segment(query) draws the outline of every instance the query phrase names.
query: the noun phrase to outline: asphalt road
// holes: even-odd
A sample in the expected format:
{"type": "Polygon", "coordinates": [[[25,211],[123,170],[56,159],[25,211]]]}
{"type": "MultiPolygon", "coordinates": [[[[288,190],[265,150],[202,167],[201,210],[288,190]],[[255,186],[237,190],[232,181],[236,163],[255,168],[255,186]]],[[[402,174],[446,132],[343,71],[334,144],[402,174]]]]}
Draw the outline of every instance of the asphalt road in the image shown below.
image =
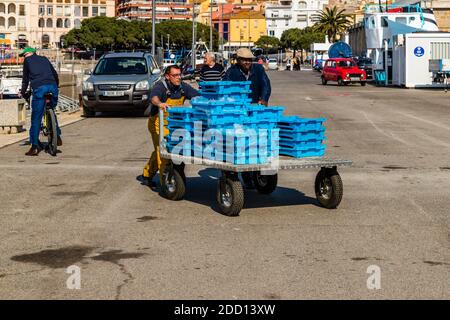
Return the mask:
{"type": "Polygon", "coordinates": [[[192,167],[188,171],[188,189],[185,201],[170,202],[136,181],[151,150],[145,119],[117,115],[84,120],[63,128],[64,151],[55,158],[45,154],[32,158],[24,158],[26,147],[16,144],[0,150],[0,299],[301,299],[320,298],[349,299],[422,298],[449,299],[450,118],[449,93],[354,85],[346,87],[322,86],[316,72],[269,72],[273,87],[272,105],[286,106],[288,114],[327,118],[327,156],[354,160],[354,166],[340,170],[344,185],[344,198],[338,210],[328,210],[318,206],[314,194],[315,170],[280,172],[279,189],[268,197],[251,191],[246,194],[246,206],[239,217],[231,218],[219,214],[215,204],[216,172],[192,167]],[[81,290],[68,290],[66,268],[73,264],[81,268],[81,290]],[[369,267],[376,265],[380,271],[380,289],[368,290],[369,267]]]}

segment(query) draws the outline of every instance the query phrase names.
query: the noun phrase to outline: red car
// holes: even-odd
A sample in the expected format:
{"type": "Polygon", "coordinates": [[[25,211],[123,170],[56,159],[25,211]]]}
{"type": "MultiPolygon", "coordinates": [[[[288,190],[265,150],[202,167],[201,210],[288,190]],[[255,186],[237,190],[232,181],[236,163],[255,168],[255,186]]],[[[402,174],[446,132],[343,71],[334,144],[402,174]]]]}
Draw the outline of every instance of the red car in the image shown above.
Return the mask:
{"type": "Polygon", "coordinates": [[[351,83],[359,82],[362,86],[366,86],[366,72],[358,67],[354,60],[349,58],[335,58],[327,60],[323,69],[321,79],[323,85],[326,85],[328,81],[337,81],[339,86],[343,85],[347,85],[351,83]]]}

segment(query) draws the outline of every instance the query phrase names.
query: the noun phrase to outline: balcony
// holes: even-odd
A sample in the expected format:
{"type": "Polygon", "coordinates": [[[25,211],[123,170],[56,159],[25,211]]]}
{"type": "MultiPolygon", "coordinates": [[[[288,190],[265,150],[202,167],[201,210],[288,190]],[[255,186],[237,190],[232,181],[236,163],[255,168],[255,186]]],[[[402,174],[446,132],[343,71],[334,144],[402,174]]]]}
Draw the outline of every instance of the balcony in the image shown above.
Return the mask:
{"type": "Polygon", "coordinates": [[[266,18],[266,20],[276,20],[291,19],[292,17],[292,15],[288,14],[290,15],[278,15],[269,17],[268,15],[266,18]]]}

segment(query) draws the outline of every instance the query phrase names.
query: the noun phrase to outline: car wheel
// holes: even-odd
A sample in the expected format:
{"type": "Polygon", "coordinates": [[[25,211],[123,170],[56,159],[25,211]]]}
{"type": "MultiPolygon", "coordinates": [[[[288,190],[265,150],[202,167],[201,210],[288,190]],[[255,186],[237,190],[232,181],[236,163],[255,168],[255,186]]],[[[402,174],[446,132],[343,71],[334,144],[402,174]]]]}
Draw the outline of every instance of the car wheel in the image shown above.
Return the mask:
{"type": "Polygon", "coordinates": [[[337,84],[338,82],[338,86],[342,86],[344,83],[341,77],[338,77],[337,84]]]}
{"type": "Polygon", "coordinates": [[[327,83],[327,81],[324,76],[321,77],[322,85],[326,85],[327,83]]]}
{"type": "Polygon", "coordinates": [[[96,112],[93,109],[83,106],[83,116],[87,118],[90,117],[95,117],[96,112]]]}
{"type": "Polygon", "coordinates": [[[361,83],[361,86],[365,86],[366,84],[365,80],[364,82],[363,80],[361,83]]]}

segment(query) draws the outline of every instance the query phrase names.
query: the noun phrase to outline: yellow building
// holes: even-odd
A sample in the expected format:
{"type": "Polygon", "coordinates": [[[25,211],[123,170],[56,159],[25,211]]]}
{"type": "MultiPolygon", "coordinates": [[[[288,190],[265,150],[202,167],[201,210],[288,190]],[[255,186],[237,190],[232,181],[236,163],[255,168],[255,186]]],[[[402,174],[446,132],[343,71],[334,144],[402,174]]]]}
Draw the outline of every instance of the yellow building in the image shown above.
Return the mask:
{"type": "Polygon", "coordinates": [[[266,23],[265,18],[262,11],[242,11],[230,17],[230,31],[229,42],[225,46],[231,51],[237,48],[242,47],[253,47],[255,42],[262,36],[266,34],[266,23]]]}

